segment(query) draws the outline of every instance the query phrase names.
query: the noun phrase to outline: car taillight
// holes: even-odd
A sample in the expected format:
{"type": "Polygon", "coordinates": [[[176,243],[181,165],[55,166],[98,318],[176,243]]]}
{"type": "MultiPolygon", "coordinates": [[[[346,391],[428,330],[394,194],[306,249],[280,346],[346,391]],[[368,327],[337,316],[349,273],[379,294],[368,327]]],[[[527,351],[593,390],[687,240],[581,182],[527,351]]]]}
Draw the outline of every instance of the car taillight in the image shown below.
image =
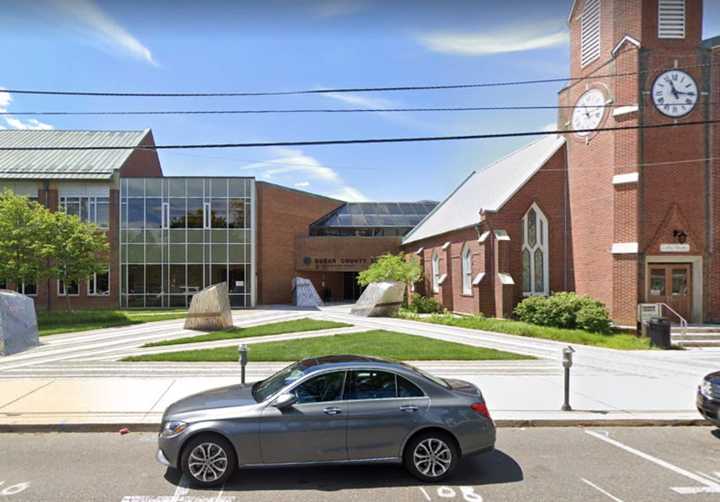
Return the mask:
{"type": "Polygon", "coordinates": [[[488,409],[485,403],[477,402],[479,403],[474,403],[470,406],[475,412],[479,413],[489,419],[491,419],[491,417],[488,409]]]}

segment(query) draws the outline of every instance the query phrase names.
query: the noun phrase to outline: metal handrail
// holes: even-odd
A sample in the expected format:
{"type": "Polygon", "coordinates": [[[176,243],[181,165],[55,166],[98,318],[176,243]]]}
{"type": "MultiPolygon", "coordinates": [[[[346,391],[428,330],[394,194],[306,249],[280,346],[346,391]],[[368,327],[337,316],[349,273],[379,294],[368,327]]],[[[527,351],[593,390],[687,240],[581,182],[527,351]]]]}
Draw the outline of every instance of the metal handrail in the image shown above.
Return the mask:
{"type": "Polygon", "coordinates": [[[664,307],[672,313],[679,319],[681,328],[682,335],[685,336],[687,333],[688,324],[687,320],[671,307],[668,304],[660,302],[659,304],[664,307]]]}

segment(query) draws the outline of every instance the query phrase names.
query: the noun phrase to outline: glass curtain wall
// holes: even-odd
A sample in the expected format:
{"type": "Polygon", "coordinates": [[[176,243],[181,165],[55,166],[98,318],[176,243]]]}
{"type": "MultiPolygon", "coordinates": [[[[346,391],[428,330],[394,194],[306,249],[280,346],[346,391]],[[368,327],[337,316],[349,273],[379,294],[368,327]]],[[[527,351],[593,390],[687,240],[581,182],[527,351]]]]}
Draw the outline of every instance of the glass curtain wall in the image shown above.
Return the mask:
{"type": "Polygon", "coordinates": [[[253,306],[254,245],[253,213],[255,188],[253,178],[122,178],[121,183],[121,302],[123,307],[188,307],[193,294],[210,285],[222,282],[228,282],[231,305],[237,308],[253,306]]]}

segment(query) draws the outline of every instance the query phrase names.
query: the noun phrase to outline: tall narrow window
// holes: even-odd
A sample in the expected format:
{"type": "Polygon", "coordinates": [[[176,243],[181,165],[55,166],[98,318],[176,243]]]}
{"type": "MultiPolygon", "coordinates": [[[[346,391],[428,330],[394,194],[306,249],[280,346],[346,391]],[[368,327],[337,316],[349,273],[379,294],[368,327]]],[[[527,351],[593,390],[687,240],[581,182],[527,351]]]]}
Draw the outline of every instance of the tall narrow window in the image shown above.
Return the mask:
{"type": "Polygon", "coordinates": [[[600,28],[601,0],[585,0],[583,11],[580,23],[580,46],[581,67],[584,67],[599,58],[600,54],[600,28]]]}
{"type": "Polygon", "coordinates": [[[432,257],[431,268],[432,266],[432,288],[434,293],[439,293],[440,271],[440,258],[438,253],[434,250],[432,257]]]}
{"type": "Polygon", "coordinates": [[[87,282],[88,292],[88,296],[107,296],[110,294],[109,281],[109,271],[102,273],[96,273],[89,277],[87,282]]]}
{"type": "Polygon", "coordinates": [[[534,203],[525,215],[522,222],[523,234],[522,257],[522,283],[524,295],[549,295],[548,229],[547,219],[538,206],[534,203]]]}
{"type": "Polygon", "coordinates": [[[462,290],[463,295],[468,295],[472,294],[472,253],[469,244],[466,243],[463,248],[461,255],[462,290]]]}
{"type": "Polygon", "coordinates": [[[686,35],[686,9],[685,0],[659,0],[658,5],[658,38],[665,39],[684,39],[686,35]]]}

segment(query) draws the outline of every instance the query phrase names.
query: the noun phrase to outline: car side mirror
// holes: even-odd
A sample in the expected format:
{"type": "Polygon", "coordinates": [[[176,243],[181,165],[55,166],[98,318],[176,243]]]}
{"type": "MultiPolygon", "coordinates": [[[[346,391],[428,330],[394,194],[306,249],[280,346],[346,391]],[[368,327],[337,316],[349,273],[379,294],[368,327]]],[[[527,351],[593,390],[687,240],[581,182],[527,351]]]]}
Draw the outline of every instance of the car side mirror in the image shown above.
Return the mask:
{"type": "Polygon", "coordinates": [[[274,401],[272,405],[277,408],[280,409],[288,408],[297,402],[297,398],[295,394],[291,393],[283,393],[277,397],[274,401]]]}

